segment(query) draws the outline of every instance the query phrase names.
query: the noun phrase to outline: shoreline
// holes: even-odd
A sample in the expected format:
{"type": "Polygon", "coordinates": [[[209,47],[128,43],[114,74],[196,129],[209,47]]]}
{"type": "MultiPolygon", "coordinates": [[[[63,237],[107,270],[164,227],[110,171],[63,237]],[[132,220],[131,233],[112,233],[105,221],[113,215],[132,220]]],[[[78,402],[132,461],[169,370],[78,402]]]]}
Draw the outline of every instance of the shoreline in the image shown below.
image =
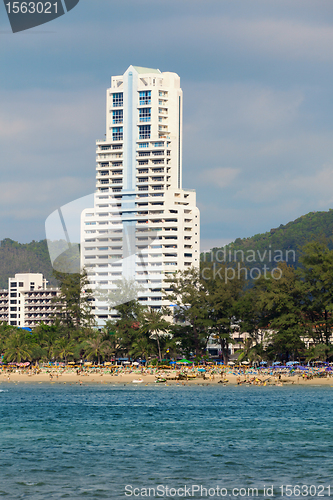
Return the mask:
{"type": "Polygon", "coordinates": [[[171,377],[164,374],[128,373],[113,374],[97,373],[86,374],[66,373],[53,373],[51,378],[49,373],[30,374],[26,373],[6,373],[2,372],[0,375],[0,386],[21,383],[27,384],[32,383],[37,383],[81,385],[92,384],[145,386],[146,385],[174,385],[193,386],[197,385],[204,386],[213,386],[217,385],[224,386],[247,386],[251,385],[263,387],[274,386],[289,386],[293,385],[312,386],[329,386],[333,387],[333,377],[306,379],[301,376],[296,375],[289,377],[282,376],[280,380],[276,377],[267,375],[241,376],[229,373],[222,376],[218,374],[206,378],[198,377],[187,380],[176,380],[171,377]],[[156,383],[158,377],[163,378],[163,381],[156,383]]]}

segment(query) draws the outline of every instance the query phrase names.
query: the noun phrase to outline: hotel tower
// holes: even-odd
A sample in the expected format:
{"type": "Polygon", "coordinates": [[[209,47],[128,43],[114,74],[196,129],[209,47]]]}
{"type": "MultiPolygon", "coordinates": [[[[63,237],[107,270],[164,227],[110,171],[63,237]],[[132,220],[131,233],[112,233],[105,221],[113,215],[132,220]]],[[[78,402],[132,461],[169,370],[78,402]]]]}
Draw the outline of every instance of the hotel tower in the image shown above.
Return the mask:
{"type": "MultiPolygon", "coordinates": [[[[200,223],[195,190],[182,188],[182,94],[179,77],[176,73],[164,72],[154,69],[130,66],[123,75],[111,77],[111,87],[107,90],[106,123],[106,138],[97,142],[96,191],[94,197],[94,207],[83,211],[81,221],[81,266],[86,269],[93,289],[112,294],[123,285],[119,284],[125,277],[127,284],[132,283],[131,288],[139,287],[138,299],[142,304],[158,309],[167,304],[162,291],[168,286],[164,281],[176,271],[199,266],[200,223]]],[[[99,326],[115,315],[108,301],[96,292],[95,299],[95,314],[99,326]]]]}

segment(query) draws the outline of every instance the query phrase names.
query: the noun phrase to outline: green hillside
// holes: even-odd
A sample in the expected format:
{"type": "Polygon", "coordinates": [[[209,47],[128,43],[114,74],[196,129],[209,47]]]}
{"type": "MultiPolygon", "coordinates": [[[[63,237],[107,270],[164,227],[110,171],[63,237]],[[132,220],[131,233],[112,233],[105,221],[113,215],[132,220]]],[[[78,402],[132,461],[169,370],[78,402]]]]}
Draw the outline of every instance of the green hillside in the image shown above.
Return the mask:
{"type": "MultiPolygon", "coordinates": [[[[201,255],[201,260],[208,262],[212,260],[227,263],[243,262],[252,267],[267,265],[270,269],[275,266],[278,261],[286,260],[297,268],[301,248],[308,242],[315,240],[323,240],[332,250],[333,246],[333,208],[326,212],[311,212],[285,225],[281,225],[265,233],[255,235],[249,238],[238,238],[224,248],[214,248],[209,252],[201,255]]],[[[8,277],[13,277],[15,273],[26,272],[41,272],[51,285],[57,285],[52,275],[52,268],[49,256],[46,240],[35,241],[25,244],[21,244],[8,238],[0,241],[0,288],[8,288],[8,277]]]]}
{"type": "Polygon", "coordinates": [[[0,288],[8,288],[8,277],[14,277],[15,273],[22,273],[26,272],[37,273],[37,272],[42,273],[51,285],[55,285],[56,281],[52,276],[52,268],[47,247],[47,240],[35,241],[25,244],[21,244],[8,238],[0,241],[0,288]]]}
{"type": "Polygon", "coordinates": [[[311,212],[299,218],[284,225],[272,229],[268,232],[255,235],[249,238],[239,238],[222,249],[220,248],[214,248],[209,252],[201,255],[201,260],[208,262],[212,261],[225,262],[234,262],[243,261],[248,263],[250,267],[254,267],[256,263],[265,264],[271,268],[280,260],[288,261],[288,263],[297,267],[301,253],[300,249],[307,243],[314,240],[321,240],[327,244],[331,250],[333,247],[333,208],[326,212],[311,212]]]}

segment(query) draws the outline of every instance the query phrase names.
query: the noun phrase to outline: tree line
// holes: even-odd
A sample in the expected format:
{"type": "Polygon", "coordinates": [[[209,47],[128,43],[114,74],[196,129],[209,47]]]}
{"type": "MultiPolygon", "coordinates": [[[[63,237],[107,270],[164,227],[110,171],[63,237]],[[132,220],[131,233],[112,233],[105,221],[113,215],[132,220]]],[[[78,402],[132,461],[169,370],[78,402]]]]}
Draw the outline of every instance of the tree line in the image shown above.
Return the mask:
{"type": "Polygon", "coordinates": [[[60,284],[61,295],[55,299],[56,312],[52,326],[41,324],[35,327],[31,333],[4,323],[0,326],[0,345],[6,361],[71,361],[90,360],[98,363],[118,358],[140,359],[163,363],[185,356],[197,360],[208,359],[207,348],[209,339],[217,344],[224,363],[228,362],[230,345],[235,344],[234,335],[247,334],[238,353],[239,360],[260,361],[275,361],[327,359],[333,358],[332,332],[333,324],[333,252],[324,242],[311,242],[303,247],[299,261],[301,265],[296,269],[284,262],[279,262],[274,266],[279,272],[266,271],[257,279],[247,280],[245,272],[230,272],[230,263],[203,263],[200,269],[191,268],[185,271],[174,273],[167,281],[165,296],[173,307],[165,309],[157,309],[146,307],[136,299],[114,306],[118,316],[99,329],[95,326],[93,311],[94,299],[86,274],[73,274],[55,273],[55,277],[60,284]]]}

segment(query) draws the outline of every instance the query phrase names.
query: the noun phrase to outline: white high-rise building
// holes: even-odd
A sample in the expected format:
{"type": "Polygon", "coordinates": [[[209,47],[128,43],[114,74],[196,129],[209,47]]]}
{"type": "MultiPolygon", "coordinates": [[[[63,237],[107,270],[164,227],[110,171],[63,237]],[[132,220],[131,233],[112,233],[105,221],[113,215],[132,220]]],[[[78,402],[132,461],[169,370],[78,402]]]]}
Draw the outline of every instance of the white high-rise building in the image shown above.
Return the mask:
{"type": "MultiPolygon", "coordinates": [[[[164,280],[176,271],[199,265],[200,222],[195,190],[182,189],[182,95],[179,76],[174,73],[164,72],[154,69],[130,66],[123,75],[111,77],[111,88],[107,89],[106,139],[97,141],[96,194],[93,208],[84,210],[81,222],[81,265],[86,268],[93,288],[113,291],[121,279],[134,280],[142,289],[139,295],[140,302],[154,308],[167,304],[163,297],[164,280]]],[[[99,324],[114,315],[104,300],[95,300],[95,313],[99,324]]]]}

